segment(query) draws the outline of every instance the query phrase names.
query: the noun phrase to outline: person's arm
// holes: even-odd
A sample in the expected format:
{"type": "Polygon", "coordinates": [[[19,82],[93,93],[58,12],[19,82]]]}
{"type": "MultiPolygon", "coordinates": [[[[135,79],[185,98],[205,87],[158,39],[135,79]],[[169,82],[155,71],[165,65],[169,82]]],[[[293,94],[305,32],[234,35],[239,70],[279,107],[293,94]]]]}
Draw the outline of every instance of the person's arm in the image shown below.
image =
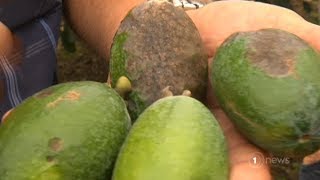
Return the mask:
{"type": "MultiPolygon", "coordinates": [[[[17,46],[16,40],[13,34],[6,25],[4,25],[0,20],[0,61],[3,61],[15,52],[17,49],[16,44],[17,46]]],[[[0,83],[0,100],[2,99],[5,94],[4,89],[4,84],[0,83]]],[[[0,124],[4,121],[5,117],[9,114],[9,111],[2,117],[2,119],[0,115],[0,124]]],[[[0,63],[0,78],[3,74],[2,63],[0,63]]],[[[1,111],[0,113],[1,115],[1,111]]]]}
{"type": "Polygon", "coordinates": [[[4,24],[0,22],[0,57],[5,56],[6,56],[12,52],[14,44],[14,39],[12,34],[10,30],[4,24]]]}
{"type": "Polygon", "coordinates": [[[108,59],[110,48],[115,34],[122,20],[131,9],[138,4],[139,4],[147,0],[89,0],[65,0],[65,10],[68,20],[71,24],[72,27],[81,38],[83,39],[101,55],[108,59]]]}

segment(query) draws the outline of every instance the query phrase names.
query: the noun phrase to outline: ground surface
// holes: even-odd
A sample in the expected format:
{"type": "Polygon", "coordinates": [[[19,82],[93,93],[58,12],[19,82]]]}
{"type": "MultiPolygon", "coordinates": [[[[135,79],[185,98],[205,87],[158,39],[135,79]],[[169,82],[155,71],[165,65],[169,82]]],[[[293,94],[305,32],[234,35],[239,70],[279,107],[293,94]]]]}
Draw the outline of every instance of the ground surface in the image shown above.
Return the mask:
{"type": "Polygon", "coordinates": [[[76,41],[76,51],[72,53],[68,52],[69,51],[64,50],[60,41],[57,53],[58,57],[58,80],[61,84],[61,82],[76,81],[85,80],[89,80],[101,82],[106,82],[108,75],[108,65],[107,61],[103,58],[99,56],[91,49],[81,41],[76,41]]]}

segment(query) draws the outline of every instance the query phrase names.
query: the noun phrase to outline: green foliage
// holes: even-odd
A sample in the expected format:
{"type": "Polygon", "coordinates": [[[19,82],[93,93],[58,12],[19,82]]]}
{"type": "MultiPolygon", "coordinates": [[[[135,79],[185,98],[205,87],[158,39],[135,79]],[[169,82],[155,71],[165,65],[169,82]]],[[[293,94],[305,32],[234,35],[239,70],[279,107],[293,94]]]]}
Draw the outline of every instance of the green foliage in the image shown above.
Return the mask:
{"type": "Polygon", "coordinates": [[[76,50],[76,40],[75,35],[68,24],[67,23],[63,23],[62,25],[61,32],[61,39],[64,50],[68,51],[66,52],[74,53],[76,50]]]}

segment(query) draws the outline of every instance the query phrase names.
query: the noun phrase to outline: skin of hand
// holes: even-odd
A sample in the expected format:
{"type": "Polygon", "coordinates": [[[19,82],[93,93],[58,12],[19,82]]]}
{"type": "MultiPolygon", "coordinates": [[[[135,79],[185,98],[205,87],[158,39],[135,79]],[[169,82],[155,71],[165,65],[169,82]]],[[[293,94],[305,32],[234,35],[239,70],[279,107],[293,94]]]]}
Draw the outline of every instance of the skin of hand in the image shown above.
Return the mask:
{"type": "Polygon", "coordinates": [[[8,28],[8,27],[4,25],[4,24],[0,22],[0,55],[3,56],[8,56],[13,50],[14,42],[14,38],[11,32],[8,28]]]}
{"type": "MultiPolygon", "coordinates": [[[[241,31],[252,31],[265,28],[275,28],[284,30],[293,33],[306,41],[317,50],[320,50],[320,27],[306,21],[293,11],[278,6],[262,3],[250,1],[219,1],[208,4],[201,9],[186,11],[195,24],[199,31],[206,48],[209,58],[208,62],[211,64],[215,51],[224,40],[233,33],[241,31]]],[[[226,137],[229,150],[230,166],[230,180],[267,180],[272,179],[268,165],[264,163],[260,166],[255,166],[251,161],[256,153],[266,154],[264,152],[247,141],[236,129],[224,113],[219,107],[213,95],[212,88],[209,86],[207,95],[208,105],[218,120],[223,130],[226,137]]],[[[304,164],[310,164],[320,160],[320,151],[304,158],[304,164]]]]}

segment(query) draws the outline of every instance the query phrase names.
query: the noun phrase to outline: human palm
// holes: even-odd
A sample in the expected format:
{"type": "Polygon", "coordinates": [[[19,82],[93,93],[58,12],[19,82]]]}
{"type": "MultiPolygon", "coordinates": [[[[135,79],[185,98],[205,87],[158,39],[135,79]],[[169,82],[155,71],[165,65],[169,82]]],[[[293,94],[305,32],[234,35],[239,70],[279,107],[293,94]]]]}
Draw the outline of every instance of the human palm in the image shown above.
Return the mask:
{"type": "MultiPolygon", "coordinates": [[[[320,27],[306,21],[294,12],[284,8],[268,4],[249,1],[217,1],[209,4],[200,9],[188,11],[189,15],[197,27],[199,31],[207,51],[209,59],[208,61],[210,65],[217,47],[229,36],[233,33],[240,31],[252,31],[265,28],[275,28],[284,30],[293,33],[306,41],[316,49],[320,50],[320,27]]],[[[207,99],[208,101],[208,105],[218,120],[224,132],[227,139],[229,151],[231,172],[230,173],[230,179],[243,180],[257,180],[255,179],[263,180],[272,179],[269,168],[267,164],[263,164],[259,166],[255,166],[251,161],[255,154],[259,153],[263,154],[262,150],[248,142],[236,129],[224,113],[219,107],[213,95],[212,87],[209,87],[207,99]]]]}

